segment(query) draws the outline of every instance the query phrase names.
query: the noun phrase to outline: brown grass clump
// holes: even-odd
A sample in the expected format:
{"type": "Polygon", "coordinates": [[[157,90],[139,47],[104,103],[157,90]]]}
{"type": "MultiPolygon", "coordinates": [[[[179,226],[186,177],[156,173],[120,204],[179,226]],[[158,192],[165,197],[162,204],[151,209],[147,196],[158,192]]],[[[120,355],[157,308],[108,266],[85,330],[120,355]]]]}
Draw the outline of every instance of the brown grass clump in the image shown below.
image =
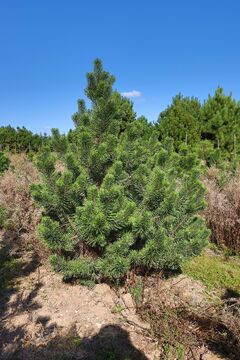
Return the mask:
{"type": "Polygon", "coordinates": [[[194,305],[175,294],[174,284],[168,288],[164,285],[164,281],[158,281],[156,279],[150,285],[150,291],[140,307],[138,307],[138,311],[144,321],[149,322],[151,327],[151,336],[158,341],[161,352],[160,359],[175,360],[194,360],[205,359],[206,354],[212,353],[224,358],[235,360],[239,360],[240,346],[240,302],[238,298],[229,298],[221,300],[217,302],[204,302],[194,305]]]}
{"type": "Polygon", "coordinates": [[[240,251],[240,170],[234,176],[226,175],[228,179],[225,179],[225,185],[221,186],[220,184],[220,177],[219,170],[215,168],[210,168],[204,181],[207,191],[206,197],[207,203],[207,207],[204,212],[207,224],[212,232],[211,241],[222,247],[226,247],[235,251],[240,251]]]}
{"type": "Polygon", "coordinates": [[[29,250],[33,250],[40,255],[44,253],[45,250],[38,240],[36,234],[36,228],[40,220],[41,211],[36,206],[30,195],[29,190],[30,184],[39,181],[39,175],[36,168],[33,165],[27,158],[25,154],[20,154],[16,155],[10,155],[11,165],[9,170],[4,173],[2,177],[0,177],[0,206],[4,208],[5,212],[5,215],[3,239],[9,246],[9,248],[17,250],[25,248],[29,250]]]}

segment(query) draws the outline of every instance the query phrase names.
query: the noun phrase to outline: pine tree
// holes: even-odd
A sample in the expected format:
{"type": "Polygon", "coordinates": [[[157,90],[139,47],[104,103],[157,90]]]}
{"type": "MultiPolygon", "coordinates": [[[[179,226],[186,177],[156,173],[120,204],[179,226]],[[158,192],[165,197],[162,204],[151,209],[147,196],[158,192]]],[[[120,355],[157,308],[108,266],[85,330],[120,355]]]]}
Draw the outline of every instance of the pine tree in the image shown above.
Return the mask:
{"type": "Polygon", "coordinates": [[[200,141],[201,129],[201,105],[198,99],[196,98],[183,97],[181,94],[179,94],[173,98],[172,103],[167,109],[160,113],[158,121],[159,127],[160,139],[164,139],[167,137],[171,137],[174,141],[174,147],[177,151],[183,143],[187,144],[191,146],[200,141]]]}
{"type": "Polygon", "coordinates": [[[222,152],[225,157],[232,158],[239,152],[240,126],[240,104],[233,99],[231,95],[227,96],[224,94],[223,89],[218,87],[213,97],[209,96],[207,101],[204,102],[202,109],[202,139],[210,140],[218,150],[222,152]]]}
{"type": "Polygon", "coordinates": [[[136,267],[151,269],[178,269],[186,258],[198,254],[207,242],[208,232],[202,219],[198,214],[204,206],[204,189],[199,179],[199,165],[195,156],[184,147],[180,147],[177,155],[170,140],[160,144],[158,130],[144,118],[137,119],[131,102],[112,89],[114,77],[104,70],[100,60],[96,60],[93,72],[87,74],[88,85],[85,91],[93,106],[87,110],[84,100],[79,100],[77,113],[72,116],[76,128],[66,137],[61,135],[55,130],[53,135],[54,153],[45,148],[38,158],[38,166],[44,177],[43,183],[32,186],[32,195],[45,210],[39,229],[39,235],[52,251],[51,261],[55,270],[61,272],[65,278],[77,277],[83,280],[97,281],[106,279],[119,282],[130,270],[136,267]],[[56,160],[61,162],[60,171],[56,165],[56,160]]]}

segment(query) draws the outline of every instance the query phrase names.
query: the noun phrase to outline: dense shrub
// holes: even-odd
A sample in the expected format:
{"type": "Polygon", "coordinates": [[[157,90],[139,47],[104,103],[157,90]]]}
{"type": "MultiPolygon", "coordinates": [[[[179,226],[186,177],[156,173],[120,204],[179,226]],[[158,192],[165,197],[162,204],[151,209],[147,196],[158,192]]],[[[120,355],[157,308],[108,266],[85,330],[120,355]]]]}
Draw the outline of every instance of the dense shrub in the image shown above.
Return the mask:
{"type": "Polygon", "coordinates": [[[179,153],[175,153],[171,141],[166,140],[162,145],[158,139],[158,131],[144,118],[136,119],[131,102],[112,89],[114,78],[103,69],[100,61],[96,59],[93,72],[87,75],[88,85],[85,91],[92,103],[92,109],[86,109],[84,101],[80,100],[78,112],[72,116],[76,127],[71,133],[70,139],[55,130],[53,134],[53,142],[55,146],[55,155],[46,148],[38,158],[38,166],[45,178],[42,184],[32,186],[33,197],[45,210],[39,230],[40,237],[49,247],[53,253],[51,260],[55,269],[63,273],[66,278],[77,277],[84,279],[102,279],[119,280],[130,270],[136,267],[151,269],[178,269],[185,258],[199,253],[206,243],[209,234],[201,217],[196,214],[204,207],[204,189],[199,179],[198,163],[195,157],[184,148],[179,147],[179,153]],[[62,164],[60,172],[56,170],[56,160],[62,164]]]}

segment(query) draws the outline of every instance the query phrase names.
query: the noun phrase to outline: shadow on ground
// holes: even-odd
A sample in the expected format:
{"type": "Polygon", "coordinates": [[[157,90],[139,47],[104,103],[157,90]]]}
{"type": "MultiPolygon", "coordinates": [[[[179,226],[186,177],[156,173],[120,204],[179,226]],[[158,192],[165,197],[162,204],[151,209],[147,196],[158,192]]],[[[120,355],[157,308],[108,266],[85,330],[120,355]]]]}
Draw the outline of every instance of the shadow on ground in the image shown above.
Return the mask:
{"type": "Polygon", "coordinates": [[[39,281],[33,284],[31,289],[21,288],[19,278],[27,277],[39,267],[39,260],[33,254],[25,255],[20,259],[18,255],[10,256],[7,248],[3,246],[0,249],[0,281],[3,286],[0,289],[0,359],[5,360],[14,359],[12,360],[28,359],[41,360],[45,359],[52,360],[87,359],[92,360],[143,360],[147,359],[144,354],[133,346],[129,337],[129,333],[117,325],[108,325],[102,328],[98,333],[91,337],[80,338],[77,332],[75,324],[68,332],[51,321],[51,318],[47,316],[40,316],[36,319],[33,315],[35,310],[42,306],[35,300],[43,284],[39,281]]]}
{"type": "Polygon", "coordinates": [[[37,346],[35,344],[31,344],[17,351],[12,358],[18,360],[29,359],[40,360],[44,359],[53,360],[72,360],[76,359],[87,360],[147,360],[144,354],[133,346],[127,332],[120,327],[115,325],[107,325],[100,330],[97,334],[89,338],[80,338],[77,333],[74,327],[64,336],[55,336],[49,341],[43,345],[37,346]]]}
{"type": "MultiPolygon", "coordinates": [[[[22,258],[20,254],[11,255],[9,245],[5,245],[3,241],[1,241],[0,248],[0,325],[0,359],[15,359],[12,356],[12,349],[5,358],[4,352],[5,354],[4,347],[15,348],[20,344],[26,333],[24,327],[20,326],[16,328],[11,328],[11,319],[15,316],[17,316],[27,312],[30,316],[32,310],[37,308],[40,306],[33,300],[41,287],[40,281],[34,285],[32,289],[28,292],[27,296],[23,296],[24,291],[21,291],[18,286],[18,281],[20,277],[26,277],[34,271],[36,270],[39,265],[38,258],[31,253],[25,254],[22,258]]],[[[7,355],[8,350],[6,352],[7,355]]]]}

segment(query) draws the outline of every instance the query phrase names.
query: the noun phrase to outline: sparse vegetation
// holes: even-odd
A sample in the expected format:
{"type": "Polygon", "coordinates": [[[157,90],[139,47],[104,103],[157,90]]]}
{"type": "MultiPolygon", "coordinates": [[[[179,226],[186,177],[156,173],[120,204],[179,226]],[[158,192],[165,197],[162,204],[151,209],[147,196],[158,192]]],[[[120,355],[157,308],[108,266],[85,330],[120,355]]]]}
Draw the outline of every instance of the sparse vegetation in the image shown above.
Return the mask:
{"type": "Polygon", "coordinates": [[[39,176],[37,170],[24,154],[19,155],[10,155],[11,163],[11,167],[0,178],[0,210],[0,222],[2,230],[2,236],[9,248],[14,248],[17,252],[18,247],[23,248],[24,246],[29,249],[34,249],[39,254],[44,252],[43,247],[37,238],[36,227],[40,220],[41,211],[36,206],[33,201],[29,192],[29,185],[39,180],[39,176]]]}

